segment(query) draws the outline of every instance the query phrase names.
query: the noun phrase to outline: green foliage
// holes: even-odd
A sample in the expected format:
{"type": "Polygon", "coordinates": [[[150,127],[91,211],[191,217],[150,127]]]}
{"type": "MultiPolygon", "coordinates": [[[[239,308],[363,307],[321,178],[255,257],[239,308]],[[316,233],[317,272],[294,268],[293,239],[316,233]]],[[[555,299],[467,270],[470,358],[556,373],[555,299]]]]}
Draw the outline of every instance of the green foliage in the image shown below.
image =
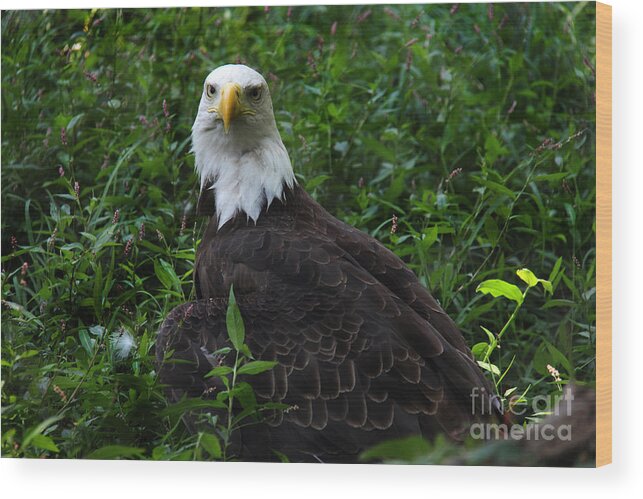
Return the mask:
{"type": "Polygon", "coordinates": [[[218,377],[223,383],[226,389],[218,391],[216,399],[227,412],[225,423],[217,425],[217,429],[223,440],[223,451],[218,440],[214,435],[202,434],[201,437],[206,437],[212,450],[208,451],[212,457],[217,458],[230,459],[228,449],[234,432],[241,427],[260,422],[260,413],[266,410],[285,409],[289,406],[282,404],[257,404],[251,385],[247,382],[238,382],[237,377],[242,375],[251,376],[265,372],[275,367],[278,362],[270,361],[260,361],[254,360],[248,346],[244,343],[245,335],[245,327],[235,297],[232,286],[230,290],[226,318],[227,333],[235,353],[235,360],[232,367],[224,366],[215,367],[205,377],[218,377]],[[234,413],[236,400],[241,404],[241,412],[234,413]]]}
{"type": "MultiPolygon", "coordinates": [[[[549,4],[441,5],[259,7],[195,9],[2,12],[2,455],[76,458],[217,459],[225,455],[224,434],[215,430],[188,434],[180,416],[218,401],[185,401],[168,408],[155,368],[153,347],[158,327],[171,308],[194,297],[192,268],[204,220],[194,217],[198,186],[190,153],[190,130],[206,73],[221,63],[243,61],[264,73],[270,85],[277,121],[300,181],[331,213],[376,237],[406,261],[456,321],[480,360],[503,327],[502,348],[492,347],[487,364],[496,366],[499,392],[526,398],[559,390],[546,366],[555,366],[563,379],[592,384],[595,377],[595,91],[594,4],[549,4]],[[517,275],[533,292],[522,302],[504,299],[493,280],[515,287],[513,272],[527,267],[534,272],[517,275]],[[552,288],[540,294],[533,277],[544,276],[552,288]],[[479,287],[500,294],[493,300],[475,290],[479,287]]],[[[263,368],[238,349],[234,352],[251,371],[263,368]]],[[[210,374],[232,380],[230,371],[210,374]]]]}
{"type": "MultiPolygon", "coordinates": [[[[524,292],[517,286],[500,279],[493,279],[482,282],[476,290],[484,294],[490,294],[494,297],[503,297],[516,302],[514,310],[510,317],[496,335],[482,325],[481,328],[488,337],[488,342],[479,342],[471,350],[478,359],[478,364],[490,373],[494,380],[497,392],[502,393],[500,383],[508,373],[515,360],[515,354],[502,375],[499,367],[489,361],[495,350],[499,349],[501,340],[518,315],[521,308],[530,289],[539,284],[551,294],[552,290],[551,282],[537,278],[531,270],[524,268],[516,271],[516,275],[528,285],[524,292]]],[[[513,393],[517,387],[506,389],[505,393],[513,393]]]]}
{"type": "Polygon", "coordinates": [[[431,445],[419,435],[391,441],[383,442],[364,452],[360,456],[360,460],[365,462],[374,461],[381,461],[391,463],[396,463],[413,464],[416,459],[422,458],[431,451],[431,445]]]}
{"type": "Polygon", "coordinates": [[[216,378],[224,385],[222,389],[212,390],[216,395],[215,399],[185,398],[169,406],[161,412],[161,416],[173,418],[178,421],[182,417],[190,418],[192,425],[199,428],[192,452],[193,459],[201,460],[205,459],[230,460],[236,457],[229,451],[234,432],[238,431],[241,427],[261,423],[264,411],[286,410],[288,406],[284,404],[272,403],[259,404],[248,381],[239,381],[239,376],[253,376],[274,368],[277,362],[254,360],[248,347],[244,342],[244,323],[231,286],[229,297],[226,319],[228,338],[233,347],[223,347],[212,353],[214,355],[227,355],[234,353],[235,357],[232,366],[222,365],[212,368],[204,378],[216,378]],[[207,412],[197,412],[204,409],[207,412]]]}
{"type": "Polygon", "coordinates": [[[484,282],[477,286],[477,291],[497,297],[501,296],[517,302],[519,306],[522,304],[524,299],[522,293],[518,287],[512,284],[506,282],[500,279],[491,279],[484,282]]]}
{"type": "Polygon", "coordinates": [[[229,296],[229,304],[227,309],[226,324],[229,338],[235,350],[239,351],[244,343],[245,337],[245,329],[232,287],[231,286],[229,296]]]}

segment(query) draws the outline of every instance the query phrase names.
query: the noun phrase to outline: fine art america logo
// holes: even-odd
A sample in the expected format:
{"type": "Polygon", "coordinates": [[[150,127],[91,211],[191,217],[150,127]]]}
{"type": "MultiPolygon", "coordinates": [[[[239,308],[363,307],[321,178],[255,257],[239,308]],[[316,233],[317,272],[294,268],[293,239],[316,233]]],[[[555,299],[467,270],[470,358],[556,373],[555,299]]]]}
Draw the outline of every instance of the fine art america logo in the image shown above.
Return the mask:
{"type": "MultiPolygon", "coordinates": [[[[531,414],[545,414],[549,416],[543,423],[534,423],[520,424],[508,422],[498,423],[486,423],[478,422],[473,424],[470,429],[470,436],[475,439],[482,440],[549,440],[572,441],[572,424],[562,424],[565,419],[571,421],[573,396],[572,390],[566,390],[564,394],[554,398],[545,396],[535,396],[531,402],[531,414]]],[[[521,417],[528,414],[529,404],[519,402],[510,404],[505,408],[501,400],[495,395],[491,395],[485,390],[477,387],[472,390],[471,396],[471,409],[473,414],[480,416],[489,416],[500,413],[506,415],[510,421],[512,416],[521,417]]]]}

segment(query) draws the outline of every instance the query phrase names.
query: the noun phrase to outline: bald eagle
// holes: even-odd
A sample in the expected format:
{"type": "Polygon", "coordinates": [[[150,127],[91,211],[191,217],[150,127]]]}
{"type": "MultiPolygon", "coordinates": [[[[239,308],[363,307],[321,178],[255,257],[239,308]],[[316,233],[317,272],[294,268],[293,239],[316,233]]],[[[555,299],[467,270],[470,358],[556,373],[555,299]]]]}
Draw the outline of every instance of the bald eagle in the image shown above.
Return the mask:
{"type": "Polygon", "coordinates": [[[157,339],[157,354],[161,382],[167,385],[171,401],[185,396],[208,397],[218,389],[213,378],[203,378],[214,366],[235,361],[212,354],[228,344],[225,320],[229,291],[232,285],[246,329],[246,342],[254,358],[278,362],[273,369],[248,379],[259,402],[281,402],[292,408],[237,431],[236,449],[240,460],[277,461],[276,450],[294,461],[355,462],[361,451],[388,439],[417,435],[432,438],[441,433],[458,440],[466,436],[470,425],[489,414],[477,393],[492,393],[491,386],[481,372],[456,325],[403,261],[372,237],[334,218],[297,184],[288,154],[277,129],[267,83],[259,73],[243,65],[224,65],[207,75],[192,132],[193,153],[201,185],[198,212],[212,216],[197,252],[194,274],[197,300],[175,308],[164,321],[157,339]]]}

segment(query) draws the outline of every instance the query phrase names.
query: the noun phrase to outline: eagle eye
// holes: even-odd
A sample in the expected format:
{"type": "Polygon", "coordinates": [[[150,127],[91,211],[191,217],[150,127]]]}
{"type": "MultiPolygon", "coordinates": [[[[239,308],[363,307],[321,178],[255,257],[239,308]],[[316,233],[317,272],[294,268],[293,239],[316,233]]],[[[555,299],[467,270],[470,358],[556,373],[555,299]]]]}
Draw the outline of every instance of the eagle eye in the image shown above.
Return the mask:
{"type": "Polygon", "coordinates": [[[206,86],[206,95],[210,98],[211,98],[215,95],[216,91],[216,89],[214,85],[208,84],[206,86]]]}
{"type": "Polygon", "coordinates": [[[257,101],[261,98],[262,94],[262,87],[260,86],[253,86],[248,89],[247,93],[250,98],[256,101],[257,101]]]}

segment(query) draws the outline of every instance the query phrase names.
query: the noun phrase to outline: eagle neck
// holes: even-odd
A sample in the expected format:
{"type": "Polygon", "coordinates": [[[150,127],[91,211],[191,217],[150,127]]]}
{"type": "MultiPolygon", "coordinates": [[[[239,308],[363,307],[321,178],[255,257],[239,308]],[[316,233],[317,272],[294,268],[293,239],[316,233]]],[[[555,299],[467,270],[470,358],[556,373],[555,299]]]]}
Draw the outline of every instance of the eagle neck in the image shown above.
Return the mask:
{"type": "Polygon", "coordinates": [[[243,216],[256,223],[262,212],[276,200],[282,200],[287,190],[292,189],[296,182],[288,154],[279,136],[275,137],[267,137],[259,141],[255,147],[244,147],[244,143],[237,146],[221,144],[207,156],[196,155],[196,167],[201,177],[201,189],[208,188],[214,191],[216,214],[219,228],[237,216],[243,216]]]}

